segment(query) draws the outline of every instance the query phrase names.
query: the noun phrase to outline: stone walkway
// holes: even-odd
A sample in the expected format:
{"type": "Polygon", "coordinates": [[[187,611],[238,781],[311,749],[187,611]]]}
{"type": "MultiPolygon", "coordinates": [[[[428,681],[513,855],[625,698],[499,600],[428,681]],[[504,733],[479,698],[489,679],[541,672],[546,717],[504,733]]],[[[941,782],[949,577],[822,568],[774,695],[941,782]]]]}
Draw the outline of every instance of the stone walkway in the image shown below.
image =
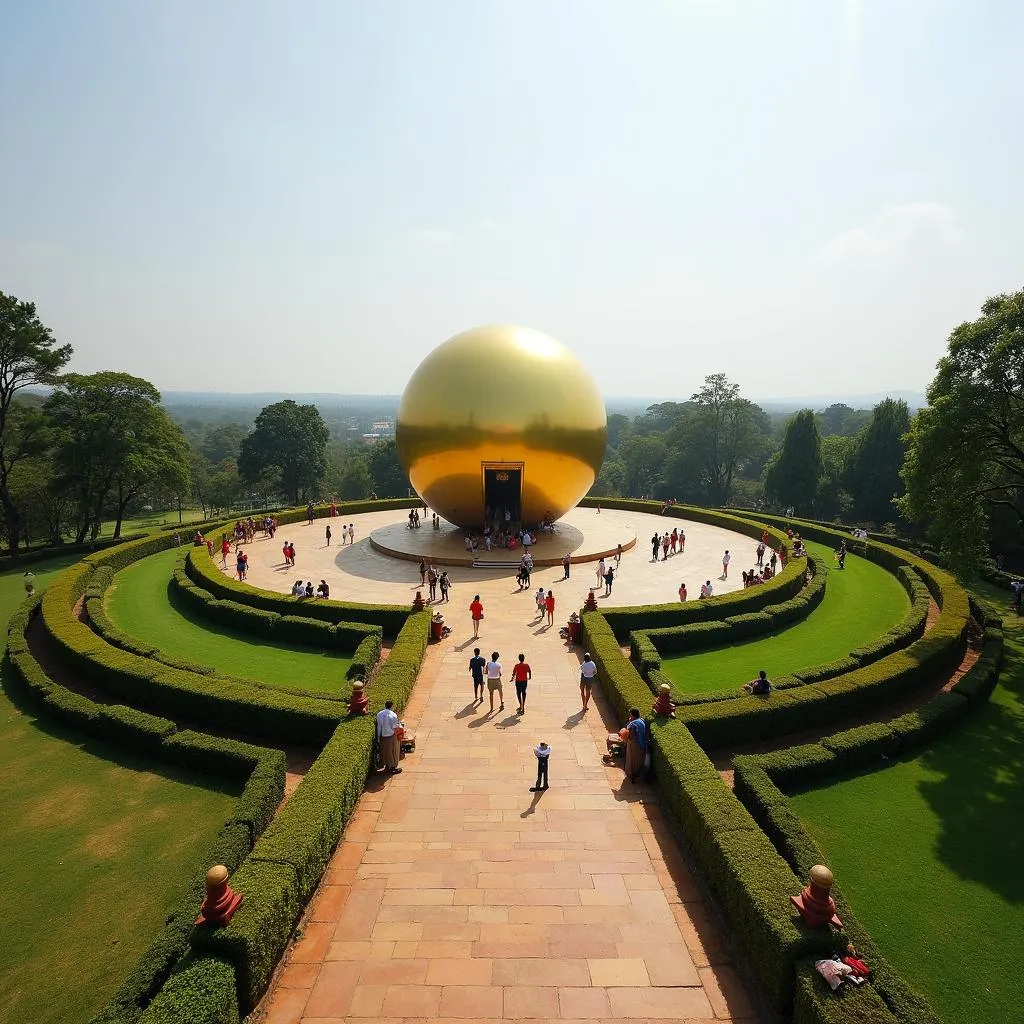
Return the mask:
{"type": "Polygon", "coordinates": [[[478,644],[485,656],[497,648],[507,675],[520,650],[534,668],[524,717],[517,715],[513,684],[505,685],[505,712],[473,705],[467,663],[475,644],[464,631],[429,650],[404,720],[417,735],[417,752],[403,759],[403,774],[370,781],[269,996],[253,1019],[272,1024],[339,1024],[372,1018],[384,1022],[493,1021],[515,1019],[670,1021],[754,1021],[756,1013],[722,948],[713,922],[663,820],[655,789],[626,784],[621,769],[602,764],[606,733],[622,724],[611,720],[599,692],[585,717],[580,711],[577,658],[558,638],[558,623],[548,631],[520,602],[488,609],[478,644]],[[552,746],[549,791],[530,793],[535,775],[534,745],[544,739],[552,746]]]}

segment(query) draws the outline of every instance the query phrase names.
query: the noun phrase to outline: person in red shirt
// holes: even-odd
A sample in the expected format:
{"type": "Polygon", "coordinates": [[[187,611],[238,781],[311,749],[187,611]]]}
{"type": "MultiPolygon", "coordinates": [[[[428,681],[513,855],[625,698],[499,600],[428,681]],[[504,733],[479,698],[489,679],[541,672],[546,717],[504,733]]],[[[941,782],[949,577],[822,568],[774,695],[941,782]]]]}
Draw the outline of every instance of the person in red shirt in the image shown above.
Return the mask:
{"type": "Polygon", "coordinates": [[[544,601],[545,607],[547,614],[547,622],[548,626],[553,625],[553,620],[555,605],[555,599],[551,590],[548,591],[544,601]]]}
{"type": "Polygon", "coordinates": [[[519,705],[517,713],[521,715],[525,712],[525,707],[527,691],[527,685],[532,675],[531,667],[525,660],[525,655],[521,652],[518,657],[518,661],[513,668],[512,673],[519,705]]]}
{"type": "Polygon", "coordinates": [[[225,533],[222,539],[221,545],[222,561],[222,567],[227,568],[227,557],[231,550],[231,545],[225,533]]]}
{"type": "Polygon", "coordinates": [[[476,595],[471,603],[469,607],[473,624],[473,634],[474,638],[478,638],[479,627],[479,623],[484,616],[483,607],[480,601],[480,596],[476,595]]]}

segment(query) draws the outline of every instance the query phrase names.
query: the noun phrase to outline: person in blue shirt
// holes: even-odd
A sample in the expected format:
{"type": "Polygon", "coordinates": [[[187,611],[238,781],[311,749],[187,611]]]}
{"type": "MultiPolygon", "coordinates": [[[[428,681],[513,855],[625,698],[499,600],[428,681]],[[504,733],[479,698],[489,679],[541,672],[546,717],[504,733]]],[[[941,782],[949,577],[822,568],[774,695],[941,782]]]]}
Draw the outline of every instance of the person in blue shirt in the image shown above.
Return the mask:
{"type": "Polygon", "coordinates": [[[627,732],[625,750],[625,771],[627,779],[631,782],[635,782],[646,771],[648,746],[647,727],[637,708],[631,708],[629,712],[629,719],[626,725],[627,732]]]}

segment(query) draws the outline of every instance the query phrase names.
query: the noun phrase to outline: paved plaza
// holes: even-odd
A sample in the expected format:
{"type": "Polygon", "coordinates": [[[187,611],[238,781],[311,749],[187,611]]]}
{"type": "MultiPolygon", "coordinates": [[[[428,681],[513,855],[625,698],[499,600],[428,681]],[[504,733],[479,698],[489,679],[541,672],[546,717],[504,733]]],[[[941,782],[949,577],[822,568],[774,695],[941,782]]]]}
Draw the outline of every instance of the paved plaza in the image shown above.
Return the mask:
{"type": "MultiPolygon", "coordinates": [[[[584,536],[638,536],[637,545],[623,554],[610,597],[604,598],[604,583],[596,593],[601,606],[609,607],[678,601],[679,584],[685,581],[691,601],[697,598],[701,583],[710,579],[717,595],[741,588],[740,573],[754,565],[755,540],[717,527],[658,515],[578,507],[566,517],[567,525],[584,536]],[[652,563],[650,537],[683,526],[687,537],[685,552],[652,563]],[[722,555],[728,548],[732,555],[728,581],[722,581],[722,555]]],[[[271,591],[288,592],[297,579],[329,582],[332,599],[363,602],[410,603],[418,589],[427,598],[426,588],[420,586],[417,562],[393,558],[374,550],[368,541],[371,532],[385,526],[404,522],[408,512],[397,510],[349,517],[355,529],[355,545],[340,546],[342,517],[280,527],[274,541],[259,539],[245,548],[249,558],[248,583],[271,591]],[[295,568],[285,567],[281,548],[290,539],[298,550],[295,568]],[[325,543],[325,526],[330,523],[333,535],[330,548],[325,543]]],[[[525,624],[533,610],[531,595],[517,591],[514,569],[478,569],[460,566],[445,566],[453,585],[447,619],[458,637],[468,623],[468,603],[479,593],[487,611],[500,609],[525,624]]],[[[556,601],[556,625],[563,624],[570,611],[581,607],[591,587],[597,587],[596,562],[573,564],[570,579],[564,582],[562,566],[536,568],[531,585],[553,590],[556,601]]],[[[419,534],[431,534],[429,516],[419,534]]],[[[233,572],[233,558],[229,556],[228,569],[233,572]]],[[[508,552],[513,560],[520,552],[508,552]]]]}
{"type": "MultiPolygon", "coordinates": [[[[271,991],[259,1011],[265,1024],[340,1024],[373,1019],[387,1023],[514,1020],[755,1021],[755,1011],[665,820],[654,787],[625,782],[622,767],[603,764],[606,734],[624,724],[612,719],[602,695],[582,714],[578,686],[580,656],[562,643],[557,629],[595,581],[591,566],[573,566],[571,581],[555,591],[564,602],[549,630],[536,615],[528,596],[518,596],[511,574],[452,569],[459,612],[476,591],[488,608],[476,643],[468,622],[453,614],[453,636],[429,649],[404,718],[418,743],[398,776],[371,778],[271,991]],[[524,716],[517,715],[514,685],[506,681],[504,711],[475,704],[467,664],[476,645],[486,657],[499,650],[506,676],[521,650],[533,669],[524,716]],[[542,739],[551,745],[550,790],[532,793],[536,764],[532,749],[542,739]]],[[[382,513],[355,519],[357,544],[341,551],[323,547],[324,522],[285,528],[276,541],[252,544],[250,583],[281,590],[298,575],[329,578],[339,598],[408,601],[419,584],[416,564],[390,561],[360,542],[382,513]],[[283,541],[295,541],[299,567],[283,576],[277,565],[283,541]]],[[[687,553],[654,566],[647,546],[625,555],[610,604],[672,600],[681,578],[718,577],[723,549],[753,549],[750,541],[711,527],[686,523],[687,553]]],[[[648,535],[669,520],[654,516],[632,517],[648,535]]],[[[551,569],[534,575],[553,587],[562,571],[551,569]]]]}

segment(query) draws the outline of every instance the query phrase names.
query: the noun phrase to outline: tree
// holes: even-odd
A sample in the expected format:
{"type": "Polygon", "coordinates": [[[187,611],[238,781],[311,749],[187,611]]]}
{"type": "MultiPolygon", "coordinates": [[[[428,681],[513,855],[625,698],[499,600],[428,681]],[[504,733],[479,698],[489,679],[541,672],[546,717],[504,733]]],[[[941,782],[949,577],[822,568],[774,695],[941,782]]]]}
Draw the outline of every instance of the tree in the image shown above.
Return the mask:
{"type": "Polygon", "coordinates": [[[296,505],[310,497],[323,478],[327,468],[326,451],[329,433],[316,405],[299,405],[292,400],[285,400],[262,408],[256,419],[254,429],[241,441],[238,470],[245,481],[254,482],[270,470],[274,473],[278,485],[289,501],[296,505]]]}
{"type": "Polygon", "coordinates": [[[803,410],[794,417],[787,426],[782,448],[769,462],[765,475],[765,492],[769,500],[784,506],[792,506],[805,515],[814,509],[823,467],[820,436],[814,414],[811,410],[803,410]]]}
{"type": "Polygon", "coordinates": [[[387,438],[377,441],[370,448],[368,460],[368,468],[372,483],[372,488],[379,498],[395,498],[406,497],[409,492],[409,480],[399,459],[397,445],[394,439],[387,438]]]}
{"type": "Polygon", "coordinates": [[[78,509],[77,542],[82,542],[89,533],[95,539],[107,510],[115,517],[114,538],[119,537],[123,519],[131,502],[149,489],[164,489],[180,493],[188,487],[190,450],[183,433],[160,406],[160,393],[150,382],[126,373],[106,371],[90,375],[67,374],[44,406],[57,433],[58,444],[55,450],[55,466],[58,478],[74,497],[78,509]]]}
{"type": "Polygon", "coordinates": [[[874,408],[868,427],[859,435],[849,466],[849,481],[856,514],[861,518],[880,525],[893,520],[899,511],[892,501],[903,494],[904,488],[900,473],[904,462],[906,447],[904,437],[910,429],[910,418],[906,401],[887,399],[874,408]]]}
{"type": "Polygon", "coordinates": [[[367,498],[373,484],[366,457],[360,452],[349,451],[342,465],[338,485],[338,496],[344,500],[359,500],[367,498]]]}
{"type": "Polygon", "coordinates": [[[237,423],[228,423],[212,427],[207,430],[199,447],[200,453],[204,456],[214,465],[219,465],[227,459],[237,462],[241,444],[248,432],[245,427],[237,423]]]}
{"type": "Polygon", "coordinates": [[[817,510],[819,516],[828,519],[838,518],[847,521],[853,510],[853,501],[846,488],[847,466],[855,445],[855,439],[837,434],[821,438],[821,450],[823,469],[818,491],[817,510]]]}
{"type": "Polygon", "coordinates": [[[665,465],[666,455],[665,439],[657,435],[644,436],[635,434],[626,438],[618,448],[618,460],[624,467],[626,472],[625,489],[630,496],[652,495],[658,488],[665,465]]]}
{"type": "Polygon", "coordinates": [[[745,461],[756,457],[763,448],[768,423],[763,411],[748,400],[739,396],[739,386],[729,382],[724,373],[709,375],[700,390],[691,397],[696,406],[692,415],[685,420],[682,442],[690,444],[696,457],[701,484],[708,500],[715,505],[726,505],[731,494],[733,478],[745,461]]]}
{"type": "Polygon", "coordinates": [[[38,318],[35,305],[0,292],[0,499],[11,556],[17,558],[21,532],[22,513],[10,490],[10,474],[18,463],[41,452],[46,442],[45,426],[36,411],[14,404],[18,393],[26,387],[53,384],[72,355],[71,344],[58,345],[51,332],[38,318]]]}
{"type": "Polygon", "coordinates": [[[939,362],[938,371],[927,392],[929,406],[918,413],[911,428],[902,475],[907,492],[898,504],[905,517],[930,526],[952,564],[969,575],[986,552],[989,517],[997,512],[1014,517],[1018,531],[1024,524],[1024,290],[987,299],[977,320],[960,325],[951,334],[946,355],[939,362]]]}

